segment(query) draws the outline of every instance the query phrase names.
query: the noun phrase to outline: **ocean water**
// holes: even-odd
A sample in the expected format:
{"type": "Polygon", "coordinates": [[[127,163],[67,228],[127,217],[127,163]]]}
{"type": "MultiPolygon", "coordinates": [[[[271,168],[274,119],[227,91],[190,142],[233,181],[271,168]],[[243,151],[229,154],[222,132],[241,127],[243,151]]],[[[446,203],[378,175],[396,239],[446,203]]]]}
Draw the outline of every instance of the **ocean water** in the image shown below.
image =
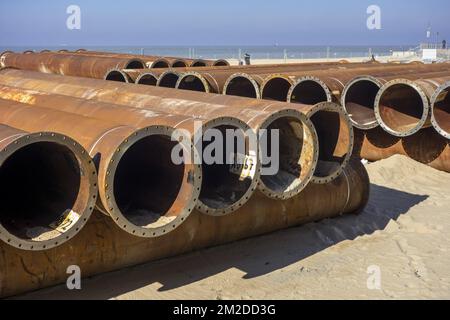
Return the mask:
{"type": "Polygon", "coordinates": [[[193,47],[159,46],[134,47],[130,46],[92,47],[71,47],[67,46],[51,47],[0,47],[0,51],[9,50],[19,52],[29,50],[40,51],[44,49],[55,50],[65,49],[72,50],[83,48],[91,50],[138,54],[143,54],[159,56],[189,57],[194,58],[217,59],[236,59],[247,53],[254,59],[304,59],[327,58],[338,58],[369,57],[372,53],[376,56],[386,56],[391,55],[392,51],[405,51],[415,48],[415,45],[393,46],[279,46],[275,45],[273,46],[197,46],[193,47]]]}

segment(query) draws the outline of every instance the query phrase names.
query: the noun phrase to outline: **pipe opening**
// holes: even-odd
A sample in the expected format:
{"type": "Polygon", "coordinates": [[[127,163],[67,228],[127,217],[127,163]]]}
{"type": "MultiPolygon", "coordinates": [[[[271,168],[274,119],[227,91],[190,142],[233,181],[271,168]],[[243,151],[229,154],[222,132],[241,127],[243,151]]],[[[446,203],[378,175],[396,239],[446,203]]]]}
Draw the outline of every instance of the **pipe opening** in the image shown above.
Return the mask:
{"type": "Polygon", "coordinates": [[[105,80],[119,82],[123,82],[127,83],[128,81],[127,77],[126,76],[123,72],[117,71],[113,70],[115,71],[110,71],[105,78],[105,80]]]}
{"type": "Polygon", "coordinates": [[[268,81],[264,86],[262,92],[262,99],[272,100],[279,101],[287,101],[287,97],[290,89],[291,87],[291,83],[287,80],[283,78],[277,77],[268,81]]]}
{"type": "Polygon", "coordinates": [[[177,88],[179,89],[186,90],[202,92],[206,92],[208,91],[203,82],[198,76],[192,75],[187,75],[182,78],[179,83],[177,88]]]}
{"type": "Polygon", "coordinates": [[[231,156],[230,153],[239,154],[239,144],[235,143],[233,148],[227,153],[227,144],[225,140],[227,130],[237,131],[241,137],[244,137],[244,131],[236,126],[230,125],[222,125],[211,128],[219,131],[224,140],[218,142],[214,137],[209,141],[204,141],[202,153],[203,157],[202,165],[203,177],[203,182],[200,197],[201,202],[213,210],[224,210],[238,203],[246,194],[252,186],[253,177],[247,176],[242,176],[241,170],[234,170],[227,160],[231,156]],[[205,158],[206,155],[211,155],[216,160],[214,164],[208,164],[212,162],[205,158]],[[213,152],[206,152],[214,142],[217,147],[213,152]]]}
{"type": "Polygon", "coordinates": [[[172,68],[183,68],[188,67],[187,63],[185,61],[181,60],[179,60],[175,61],[172,65],[172,68]]]}
{"type": "Polygon", "coordinates": [[[229,66],[229,63],[225,60],[218,60],[214,62],[213,66],[229,66]]]}
{"type": "Polygon", "coordinates": [[[433,116],[436,123],[439,127],[442,130],[448,135],[450,136],[450,85],[442,90],[437,97],[433,107],[433,116]]]}
{"type": "Polygon", "coordinates": [[[315,178],[324,179],[337,176],[341,171],[352,150],[352,128],[345,116],[345,115],[335,111],[321,110],[314,114],[311,118],[317,133],[319,145],[319,158],[315,173],[314,174],[315,178]]]}
{"type": "Polygon", "coordinates": [[[152,86],[156,86],[157,84],[158,79],[153,75],[151,74],[145,74],[141,76],[138,81],[137,84],[147,85],[152,86]]]}
{"type": "Polygon", "coordinates": [[[309,105],[315,105],[321,102],[327,102],[328,98],[327,91],[323,88],[321,84],[315,81],[311,80],[306,80],[297,84],[293,90],[291,96],[291,102],[309,105]]]}
{"type": "Polygon", "coordinates": [[[267,189],[276,194],[282,195],[295,190],[302,191],[301,184],[306,185],[308,176],[310,178],[315,165],[313,158],[315,152],[314,148],[313,133],[298,118],[285,116],[274,121],[267,127],[267,150],[263,152],[270,157],[275,157],[279,156],[279,170],[273,175],[261,175],[261,180],[267,189]],[[279,154],[271,155],[272,146],[275,142],[279,144],[279,154]],[[279,141],[272,141],[271,130],[277,130],[279,133],[279,141]]]}
{"type": "Polygon", "coordinates": [[[200,60],[196,61],[190,66],[193,67],[206,67],[207,65],[208,64],[204,61],[200,60]]]}
{"type": "Polygon", "coordinates": [[[145,69],[145,67],[146,67],[144,62],[139,60],[132,60],[126,65],[125,69],[145,69]]]}
{"type": "Polygon", "coordinates": [[[158,86],[162,87],[171,88],[175,88],[179,78],[179,75],[175,73],[171,72],[169,72],[162,75],[161,76],[158,82],[158,86]]]}
{"type": "Polygon", "coordinates": [[[381,95],[379,103],[379,114],[385,126],[386,126],[393,131],[402,134],[406,134],[412,130],[416,129],[424,115],[425,109],[423,99],[417,90],[409,85],[400,83],[389,86],[381,95]]]}
{"type": "Polygon", "coordinates": [[[255,87],[251,80],[243,76],[238,76],[234,78],[227,84],[225,91],[225,94],[228,95],[245,97],[250,98],[255,98],[255,99],[259,97],[258,91],[259,89],[255,87]]]}
{"type": "Polygon", "coordinates": [[[363,79],[356,82],[349,86],[343,99],[344,103],[344,106],[352,121],[363,129],[369,126],[376,125],[377,122],[374,110],[376,97],[380,89],[380,86],[374,82],[370,80],[363,79]]]}
{"type": "Polygon", "coordinates": [[[134,225],[143,228],[153,228],[162,226],[172,222],[180,211],[168,212],[176,202],[183,185],[185,173],[185,165],[176,165],[172,160],[172,151],[178,143],[171,140],[169,136],[159,135],[153,135],[141,139],[131,146],[122,157],[117,167],[114,179],[114,196],[118,207],[124,217],[134,225]]]}
{"type": "Polygon", "coordinates": [[[0,168],[0,223],[8,232],[16,237],[25,241],[41,242],[52,240],[59,237],[66,231],[73,227],[76,222],[66,218],[74,211],[80,214],[79,201],[85,204],[87,200],[82,198],[81,181],[81,169],[76,156],[68,147],[52,142],[35,142],[21,148],[5,160],[0,168]]]}
{"type": "Polygon", "coordinates": [[[152,68],[158,69],[163,68],[169,68],[170,66],[170,64],[165,60],[158,60],[156,61],[152,64],[152,68]]]}

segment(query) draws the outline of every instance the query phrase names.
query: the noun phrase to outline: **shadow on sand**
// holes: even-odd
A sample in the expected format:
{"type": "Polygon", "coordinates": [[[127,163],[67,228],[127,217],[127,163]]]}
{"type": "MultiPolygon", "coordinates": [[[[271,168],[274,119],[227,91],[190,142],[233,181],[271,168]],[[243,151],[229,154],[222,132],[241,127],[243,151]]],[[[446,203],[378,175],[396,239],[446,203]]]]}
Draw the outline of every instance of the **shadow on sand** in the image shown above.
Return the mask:
{"type": "Polygon", "coordinates": [[[63,285],[33,293],[22,297],[29,299],[108,299],[157,283],[161,284],[160,292],[166,291],[188,285],[213,276],[232,268],[240,270],[246,273],[244,280],[265,275],[293,264],[344,241],[351,240],[383,230],[392,221],[407,213],[409,209],[426,200],[428,196],[415,195],[375,185],[371,185],[371,198],[368,205],[361,215],[350,215],[281,231],[271,234],[193,253],[178,257],[134,267],[115,272],[97,276],[83,282],[83,290],[70,292],[63,285]]]}

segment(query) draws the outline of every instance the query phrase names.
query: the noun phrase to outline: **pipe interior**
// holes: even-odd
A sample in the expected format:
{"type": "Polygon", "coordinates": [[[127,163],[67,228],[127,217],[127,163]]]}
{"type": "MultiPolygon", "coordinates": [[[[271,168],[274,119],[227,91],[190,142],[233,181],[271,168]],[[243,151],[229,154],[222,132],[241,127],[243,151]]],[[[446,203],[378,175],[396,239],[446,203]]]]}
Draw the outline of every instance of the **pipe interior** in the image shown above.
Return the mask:
{"type": "Polygon", "coordinates": [[[345,104],[345,108],[351,119],[356,123],[363,126],[372,124],[377,122],[374,110],[375,103],[376,97],[380,89],[379,85],[372,81],[368,80],[360,80],[351,85],[347,91],[346,95],[344,99],[345,104]]]}
{"type": "Polygon", "coordinates": [[[255,100],[258,96],[256,90],[258,89],[256,89],[251,81],[245,77],[241,76],[240,76],[233,78],[228,84],[225,94],[228,95],[245,97],[250,98],[255,98],[255,100]]]}
{"type": "Polygon", "coordinates": [[[287,97],[291,86],[291,83],[285,79],[281,78],[274,78],[269,81],[265,85],[262,93],[262,97],[263,99],[279,101],[287,101],[287,97]]]}
{"type": "Polygon", "coordinates": [[[169,68],[170,66],[168,62],[163,60],[160,60],[158,61],[152,65],[152,68],[169,68]]]}
{"type": "Polygon", "coordinates": [[[202,163],[203,179],[200,200],[207,206],[215,210],[222,210],[238,203],[245,195],[251,187],[253,178],[254,177],[242,176],[242,170],[233,170],[230,166],[229,161],[226,160],[234,154],[239,154],[237,139],[235,139],[234,148],[227,153],[227,143],[225,143],[226,131],[231,130],[237,131],[243,140],[244,132],[239,127],[224,125],[213,128],[214,129],[220,131],[223,141],[216,141],[213,137],[212,141],[204,141],[203,146],[202,155],[205,156],[205,150],[213,144],[218,146],[212,154],[213,157],[220,157],[222,155],[221,159],[213,164],[208,164],[204,157],[202,163]],[[220,152],[219,156],[216,152],[220,152]]]}
{"type": "Polygon", "coordinates": [[[417,126],[424,114],[424,106],[421,96],[412,86],[404,84],[395,84],[385,90],[381,97],[379,107],[379,112],[384,124],[392,130],[401,133],[405,133],[413,129],[417,126]]]}
{"type": "Polygon", "coordinates": [[[441,129],[450,135],[450,86],[441,92],[437,100],[434,105],[434,116],[435,120],[441,129]]]}
{"type": "Polygon", "coordinates": [[[306,80],[296,85],[292,93],[291,98],[291,102],[295,103],[299,103],[309,105],[313,105],[317,104],[321,102],[327,102],[328,100],[327,93],[325,89],[318,82],[311,80],[306,80]]]}
{"type": "Polygon", "coordinates": [[[163,75],[162,75],[159,81],[158,86],[163,87],[171,88],[175,88],[179,78],[179,75],[174,73],[167,73],[163,75]]]}
{"type": "Polygon", "coordinates": [[[226,61],[220,60],[218,61],[217,61],[212,65],[215,66],[229,66],[229,65],[226,61]]]}
{"type": "MultiPolygon", "coordinates": [[[[305,150],[309,144],[305,143],[307,139],[305,132],[303,123],[295,117],[283,117],[273,122],[267,128],[267,150],[263,150],[263,153],[270,157],[274,157],[279,156],[279,171],[274,175],[262,175],[261,180],[267,188],[277,193],[282,193],[295,188],[304,181],[305,176],[309,174],[311,163],[304,158],[309,154],[312,154],[314,150],[305,150]],[[279,143],[279,154],[271,155],[272,143],[279,143]],[[278,130],[279,134],[279,141],[272,141],[272,135],[269,133],[273,130],[278,130]]],[[[265,167],[270,165],[263,164],[265,167]]]]}
{"type": "Polygon", "coordinates": [[[109,72],[105,79],[109,81],[122,82],[127,82],[127,80],[124,74],[118,71],[112,71],[110,72],[109,72]]]}
{"type": "Polygon", "coordinates": [[[187,67],[187,63],[185,61],[179,60],[177,61],[175,61],[172,65],[173,68],[182,68],[187,67]]]}
{"type": "Polygon", "coordinates": [[[76,156],[71,150],[64,146],[53,142],[36,142],[20,149],[8,158],[0,168],[0,223],[11,234],[21,239],[29,241],[45,241],[53,239],[61,235],[60,231],[54,230],[63,226],[65,218],[73,209],[79,196],[81,183],[81,170],[76,156]]]}
{"type": "Polygon", "coordinates": [[[188,75],[183,78],[180,82],[178,89],[194,91],[203,92],[207,92],[207,90],[205,86],[199,77],[192,75],[188,75]]]}
{"type": "Polygon", "coordinates": [[[166,224],[176,218],[166,216],[169,210],[176,201],[183,184],[185,165],[177,165],[172,162],[172,151],[178,142],[171,141],[170,137],[162,135],[154,135],[143,138],[130,147],[119,162],[114,180],[114,195],[118,206],[121,212],[126,219],[133,224],[140,227],[147,228],[158,223],[166,224]]]}
{"type": "Polygon", "coordinates": [[[146,64],[141,61],[137,60],[132,60],[134,61],[130,61],[126,66],[125,69],[143,69],[147,66],[144,65],[146,64]]]}
{"type": "Polygon", "coordinates": [[[154,76],[150,74],[145,74],[139,79],[138,84],[153,86],[156,86],[157,84],[158,79],[154,76]]]}
{"type": "Polygon", "coordinates": [[[350,133],[350,127],[344,116],[337,112],[324,110],[315,113],[311,118],[318,136],[319,148],[319,160],[314,176],[320,178],[325,178],[331,176],[340,170],[351,148],[350,133]]]}
{"type": "Polygon", "coordinates": [[[197,61],[193,63],[192,66],[193,67],[206,67],[207,65],[207,63],[203,61],[197,61]]]}

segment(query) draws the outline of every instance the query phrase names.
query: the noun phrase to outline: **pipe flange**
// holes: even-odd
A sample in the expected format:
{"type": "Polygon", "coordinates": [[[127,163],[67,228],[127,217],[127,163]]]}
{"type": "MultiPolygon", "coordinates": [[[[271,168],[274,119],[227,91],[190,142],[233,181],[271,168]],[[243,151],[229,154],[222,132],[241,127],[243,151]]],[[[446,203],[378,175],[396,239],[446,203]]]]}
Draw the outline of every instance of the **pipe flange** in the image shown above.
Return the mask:
{"type": "Polygon", "coordinates": [[[120,161],[129,148],[142,139],[154,135],[160,135],[172,138],[176,129],[166,126],[161,125],[147,127],[137,131],[123,141],[111,158],[107,168],[107,172],[105,182],[105,194],[108,207],[106,210],[113,220],[121,229],[130,234],[143,238],[154,238],[162,236],[174,230],[184,223],[194,209],[200,194],[202,181],[201,166],[197,164],[200,158],[192,146],[192,142],[188,137],[184,137],[180,142],[186,150],[193,150],[193,159],[189,159],[192,165],[192,169],[185,176],[192,184],[193,192],[189,200],[190,204],[184,207],[175,219],[162,225],[156,221],[153,226],[141,227],[132,223],[125,217],[116,203],[114,189],[114,178],[120,161]]]}
{"type": "MultiPolygon", "coordinates": [[[[242,207],[248,202],[255,191],[261,174],[261,164],[255,151],[256,155],[251,155],[248,149],[245,156],[252,158],[255,168],[254,176],[251,177],[251,183],[249,187],[239,200],[232,204],[224,208],[216,209],[206,205],[200,198],[197,204],[197,210],[206,215],[218,217],[230,214],[236,211],[242,207]]],[[[232,126],[241,130],[245,133],[245,132],[253,130],[244,122],[234,117],[219,117],[207,122],[202,126],[203,133],[210,129],[221,126],[232,126]]],[[[201,162],[203,162],[203,158],[201,158],[201,162]]]]}
{"type": "Polygon", "coordinates": [[[369,75],[365,75],[363,76],[358,76],[354,78],[349,82],[346,84],[342,93],[341,100],[341,104],[349,116],[352,124],[355,127],[362,130],[370,130],[375,128],[379,126],[378,122],[375,121],[374,123],[363,125],[358,123],[353,120],[353,117],[351,117],[347,109],[347,102],[346,100],[348,92],[352,87],[352,86],[361,81],[368,81],[373,83],[381,89],[383,85],[383,83],[375,77],[369,75]]]}
{"type": "Polygon", "coordinates": [[[349,147],[345,156],[340,165],[339,169],[334,172],[326,177],[321,177],[313,176],[312,182],[316,184],[327,184],[334,181],[336,179],[341,175],[344,169],[349,163],[352,157],[354,149],[355,141],[355,132],[351,122],[349,116],[345,110],[339,105],[333,102],[323,102],[314,106],[307,114],[308,118],[310,118],[315,114],[320,111],[325,111],[336,112],[340,114],[340,118],[344,120],[347,124],[349,133],[349,147]]]}
{"type": "Polygon", "coordinates": [[[259,84],[253,77],[246,73],[235,73],[226,80],[225,85],[224,83],[223,95],[227,95],[228,87],[234,79],[239,78],[244,78],[248,80],[252,85],[255,90],[256,98],[257,99],[261,99],[261,89],[259,84]]]}
{"type": "Polygon", "coordinates": [[[144,63],[148,68],[153,69],[161,69],[158,67],[156,67],[157,64],[162,62],[166,64],[167,65],[161,68],[170,68],[171,66],[171,65],[170,61],[164,58],[158,58],[156,60],[149,64],[150,63],[144,63]]]}
{"type": "Polygon", "coordinates": [[[157,84],[159,79],[160,78],[153,73],[151,72],[145,72],[147,73],[143,73],[138,76],[135,81],[135,84],[141,84],[140,82],[143,78],[148,77],[152,77],[156,80],[155,83],[157,84]]]}
{"type": "Polygon", "coordinates": [[[200,80],[205,89],[204,93],[211,93],[211,86],[204,76],[197,72],[193,71],[188,71],[190,72],[183,72],[179,77],[176,84],[175,88],[178,89],[181,84],[183,80],[189,77],[194,77],[199,80],[200,80]]]}
{"type": "MultiPolygon", "coordinates": [[[[311,158],[310,163],[310,168],[307,174],[301,182],[301,183],[290,190],[282,193],[272,190],[265,185],[260,176],[258,183],[258,188],[263,194],[269,198],[277,200],[287,200],[296,196],[305,189],[308,184],[312,181],[319,158],[319,149],[317,132],[311,120],[304,114],[294,109],[287,108],[271,114],[263,123],[260,128],[260,130],[266,129],[277,120],[282,118],[289,117],[295,118],[302,122],[306,139],[311,145],[313,149],[313,154],[309,156],[311,158]]],[[[308,152],[307,148],[303,148],[301,153],[308,152]]],[[[259,156],[259,160],[262,157],[260,149],[259,156]]]]}
{"type": "Polygon", "coordinates": [[[103,80],[109,80],[108,78],[111,74],[115,73],[120,74],[120,75],[123,79],[125,83],[133,83],[132,79],[128,76],[128,74],[121,69],[115,68],[111,68],[113,69],[110,69],[106,72],[104,77],[103,80]]]}
{"type": "Polygon", "coordinates": [[[323,89],[325,93],[327,98],[327,102],[332,102],[333,100],[333,95],[326,83],[319,78],[314,76],[302,76],[293,83],[289,90],[287,100],[288,102],[292,102],[292,99],[293,93],[297,86],[304,82],[310,81],[319,84],[323,89]]]}
{"type": "Polygon", "coordinates": [[[387,132],[397,137],[403,138],[411,136],[420,131],[427,121],[430,113],[430,105],[429,100],[426,94],[422,88],[417,84],[413,81],[405,79],[396,79],[386,83],[379,91],[375,100],[375,115],[378,122],[381,127],[387,132]],[[394,130],[387,125],[384,121],[380,113],[380,107],[381,99],[386,90],[393,86],[398,84],[405,85],[409,86],[414,89],[421,98],[424,108],[421,118],[418,123],[414,128],[409,130],[405,132],[399,132],[394,130]]]}
{"type": "Polygon", "coordinates": [[[40,142],[49,142],[59,144],[69,149],[77,159],[80,166],[80,170],[87,179],[85,183],[89,185],[89,191],[84,195],[85,207],[86,208],[84,212],[68,215],[63,222],[69,225],[65,227],[63,232],[58,231],[59,235],[48,240],[40,241],[29,240],[20,238],[12,234],[0,224],[0,239],[9,245],[21,250],[34,251],[39,251],[48,250],[59,246],[67,242],[77,235],[81,229],[85,226],[95,208],[98,197],[98,182],[97,171],[93,161],[86,150],[77,142],[69,137],[61,134],[50,132],[39,132],[41,133],[25,134],[16,139],[7,147],[0,151],[0,163],[2,164],[17,151],[27,146],[40,142]]]}
{"type": "Polygon", "coordinates": [[[158,80],[157,83],[158,88],[161,84],[162,80],[164,80],[165,77],[169,75],[174,75],[178,77],[178,79],[181,75],[181,73],[171,69],[164,72],[160,75],[158,80]]]}
{"type": "MultiPolygon", "coordinates": [[[[264,98],[264,91],[267,85],[271,80],[278,79],[282,79],[289,83],[290,87],[294,84],[294,81],[291,76],[285,75],[287,74],[275,73],[265,77],[261,85],[260,94],[261,98],[265,99],[264,98]]],[[[287,102],[287,98],[286,96],[286,100],[287,102]]]]}
{"type": "Polygon", "coordinates": [[[4,51],[0,53],[0,68],[2,69],[6,68],[5,63],[6,56],[9,54],[14,54],[14,52],[12,51],[4,51]]]}
{"type": "Polygon", "coordinates": [[[450,81],[447,81],[438,88],[433,95],[431,99],[430,106],[431,104],[431,121],[433,126],[439,134],[443,136],[445,138],[450,140],[450,132],[448,132],[442,129],[440,124],[438,122],[435,117],[435,105],[437,102],[437,100],[442,93],[446,90],[450,90],[450,81]]]}

